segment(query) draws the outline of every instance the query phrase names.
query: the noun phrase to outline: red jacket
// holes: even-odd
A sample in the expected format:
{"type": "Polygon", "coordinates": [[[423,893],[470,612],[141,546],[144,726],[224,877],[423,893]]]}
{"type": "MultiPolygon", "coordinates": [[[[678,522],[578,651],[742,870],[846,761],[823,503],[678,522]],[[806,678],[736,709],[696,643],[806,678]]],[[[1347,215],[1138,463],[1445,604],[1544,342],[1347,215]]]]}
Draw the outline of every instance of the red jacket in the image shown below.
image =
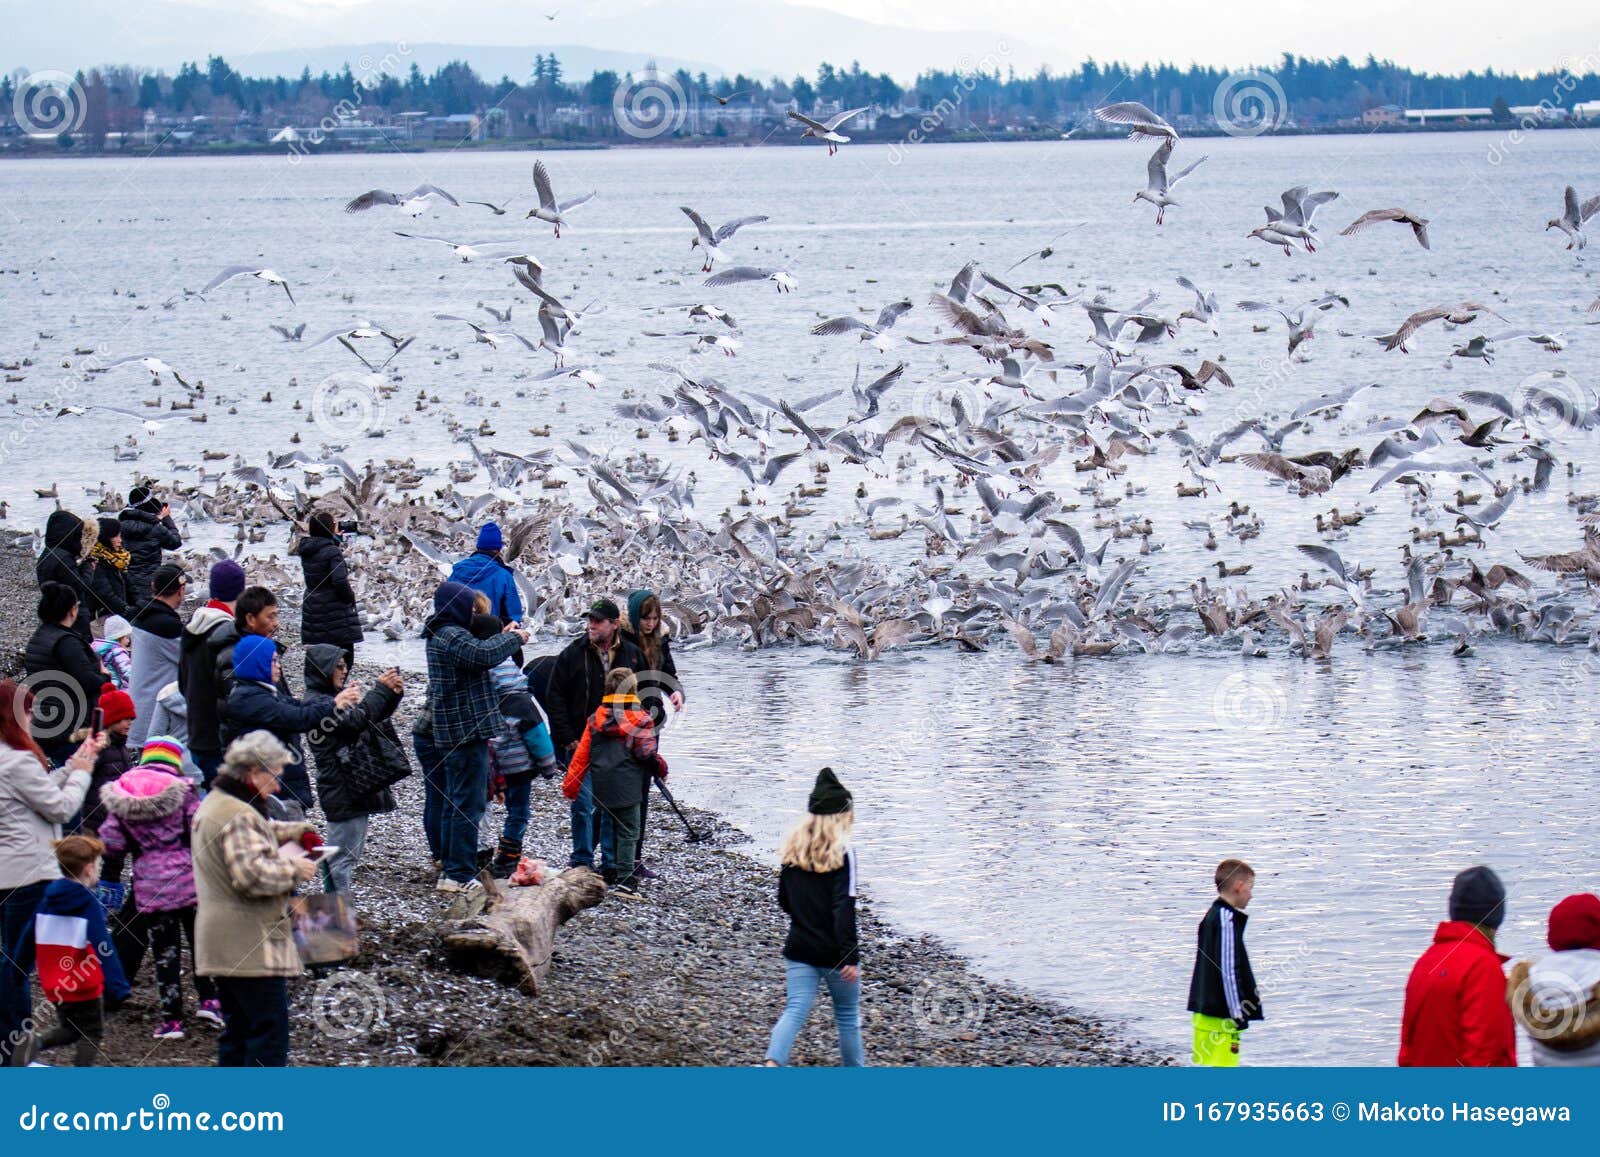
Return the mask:
{"type": "Polygon", "coordinates": [[[1413,967],[1406,990],[1398,1064],[1403,1067],[1513,1067],[1517,1064],[1514,1024],[1506,996],[1507,983],[1502,964],[1510,958],[1496,952],[1492,943],[1476,925],[1460,921],[1449,921],[1439,924],[1434,941],[1413,967]]]}

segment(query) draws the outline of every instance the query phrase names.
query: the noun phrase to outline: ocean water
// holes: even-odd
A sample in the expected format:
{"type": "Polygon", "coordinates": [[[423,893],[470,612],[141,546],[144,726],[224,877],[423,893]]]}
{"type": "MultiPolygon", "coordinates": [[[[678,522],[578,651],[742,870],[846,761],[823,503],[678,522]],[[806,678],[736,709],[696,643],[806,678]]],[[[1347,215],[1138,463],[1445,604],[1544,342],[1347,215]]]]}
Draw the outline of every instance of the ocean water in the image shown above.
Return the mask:
{"type": "MultiPolygon", "coordinates": [[[[522,452],[574,439],[596,450],[646,450],[696,474],[697,517],[712,524],[745,482],[695,441],[640,440],[610,409],[626,391],[646,400],[667,380],[647,363],[669,360],[738,389],[797,398],[908,362],[907,378],[884,398],[885,414],[947,415],[952,393],[978,406],[1007,392],[947,380],[979,363],[968,351],[903,345],[882,355],[850,338],[812,337],[817,320],[907,297],[917,304],[895,333],[934,334],[926,297],[970,258],[1013,285],[1049,279],[1130,305],[1151,291],[1168,317],[1190,303],[1172,278],[1186,274],[1225,303],[1217,335],[1192,323],[1158,351],[1160,361],[1222,356],[1238,387],[1209,391],[1185,421],[1200,442],[1243,416],[1281,417],[1319,393],[1372,383],[1342,414],[1289,437],[1289,452],[1376,445],[1370,421],[1411,417],[1433,396],[1539,386],[1594,405],[1596,260],[1544,229],[1567,183],[1600,192],[1600,133],[1564,132],[1184,141],[1177,159],[1209,153],[1159,230],[1133,197],[1150,147],[1125,142],[884,147],[573,152],[546,155],[560,198],[599,189],[558,239],[520,216],[532,202],[528,154],[48,160],[0,164],[0,362],[19,363],[0,422],[0,495],[18,532],[40,525],[52,504],[32,491],[56,482],[65,505],[87,512],[86,488],[126,488],[136,471],[171,479],[212,449],[261,465],[267,451],[337,445],[350,460],[409,457],[433,467],[468,457],[445,420],[496,428],[481,444],[522,452]],[[604,375],[600,387],[530,381],[550,357],[472,345],[439,311],[492,320],[476,304],[515,305],[511,326],[537,335],[531,300],[495,261],[460,262],[441,244],[395,237],[396,230],[521,247],[547,264],[546,284],[573,304],[599,303],[567,357],[604,375]],[[418,338],[394,363],[398,389],[354,424],[326,421],[317,386],[358,363],[333,342],[309,351],[268,328],[306,322],[306,338],[362,318],[418,338]],[[119,414],[37,418],[35,406],[136,403],[155,394],[137,366],[82,380],[84,362],[151,353],[207,386],[208,423],[168,422],[153,437],[119,414]],[[794,273],[793,295],[759,284],[704,290],[681,204],[712,220],[768,213],[727,246],[737,259],[794,273]],[[1321,218],[1322,248],[1288,257],[1245,236],[1286,186],[1339,189],[1321,218]],[[389,210],[346,216],[342,202],[372,186],[401,190],[426,179],[468,199],[518,198],[504,218],[468,204],[410,220],[389,210]],[[1505,315],[1452,333],[1430,326],[1403,355],[1370,342],[1417,308],[1472,299],[1505,315]],[[1292,307],[1330,290],[1349,297],[1291,361],[1277,317],[1233,310],[1246,297],[1292,307]],[[689,354],[690,339],[642,333],[689,328],[680,305],[710,299],[738,319],[739,357],[689,354]],[[1564,334],[1564,353],[1505,341],[1493,365],[1446,358],[1467,336],[1516,327],[1564,334]],[[1336,237],[1361,210],[1396,204],[1430,217],[1434,249],[1424,252],[1399,225],[1336,237]],[[188,299],[225,265],[257,260],[288,277],[294,294],[246,280],[188,299]],[[1006,268],[1080,219],[1049,259],[1006,268]],[[112,460],[131,434],[141,457],[112,460]],[[418,414],[419,389],[442,400],[418,414]]],[[[1568,892],[1600,888],[1591,663],[1583,649],[1482,639],[1466,658],[1442,644],[1371,655],[1347,638],[1323,664],[1222,650],[1029,666],[1007,639],[980,656],[916,646],[867,665],[816,648],[745,651],[725,642],[680,657],[691,707],[664,740],[682,797],[726,812],[768,853],[799,810],[816,767],[831,763],[858,794],[864,879],[895,920],[951,939],[989,973],[1126,1021],[1139,1036],[1185,1055],[1187,971],[1216,860],[1241,854],[1260,871],[1249,935],[1269,1021],[1247,1037],[1251,1063],[1391,1063],[1405,973],[1443,913],[1450,875],[1472,862],[1495,864],[1512,889],[1503,950],[1536,951],[1548,907],[1568,892]]],[[[1149,516],[1159,544],[1129,588],[1160,603],[1226,559],[1257,598],[1297,578],[1316,511],[1365,509],[1368,517],[1335,546],[1396,591],[1416,516],[1397,487],[1370,496],[1359,474],[1322,499],[1300,499],[1241,467],[1218,467],[1223,493],[1179,500],[1176,447],[1165,440],[1126,477],[1139,488],[1116,512],[1149,516]],[[1219,518],[1236,499],[1266,523],[1254,542],[1227,540],[1219,518]],[[1212,520],[1224,549],[1207,553],[1192,519],[1212,520]]],[[[1581,542],[1570,504],[1597,470],[1594,435],[1544,424],[1564,462],[1547,493],[1523,498],[1475,559],[1517,564],[1516,551],[1575,549],[1581,542]]],[[[829,549],[910,565],[921,537],[869,541],[850,495],[926,498],[923,455],[885,479],[837,464],[807,532],[841,522],[829,549]]],[[[1013,309],[1068,362],[1094,354],[1081,310],[1040,320],[1013,309]]],[[[1045,475],[1092,545],[1100,540],[1068,451],[1045,475]]],[[[195,539],[226,539],[225,527],[193,525],[195,539]]],[[[1496,478],[1528,474],[1502,452],[1496,478]]],[[[849,394],[817,415],[842,421],[849,394]]]]}

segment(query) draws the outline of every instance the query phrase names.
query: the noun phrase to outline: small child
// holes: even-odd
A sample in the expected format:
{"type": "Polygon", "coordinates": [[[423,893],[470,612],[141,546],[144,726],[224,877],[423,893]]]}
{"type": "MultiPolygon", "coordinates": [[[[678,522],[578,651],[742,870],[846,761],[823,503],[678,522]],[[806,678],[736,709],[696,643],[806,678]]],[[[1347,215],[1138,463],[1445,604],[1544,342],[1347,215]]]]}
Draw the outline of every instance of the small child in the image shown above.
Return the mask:
{"type": "MultiPolygon", "coordinates": [[[[531,816],[531,791],[533,778],[553,776],[556,764],[547,719],[530,692],[516,653],[490,670],[499,699],[502,726],[499,733],[489,740],[492,797],[503,799],[506,814],[489,871],[498,879],[510,878],[521,859],[524,838],[531,816]]],[[[476,638],[492,638],[502,632],[504,624],[497,616],[481,613],[474,615],[471,628],[476,638]]]]}
{"type": "Polygon", "coordinates": [[[104,846],[95,838],[71,835],[53,845],[63,877],[48,884],[24,939],[24,952],[31,948],[36,956],[40,982],[46,999],[57,1008],[58,1025],[36,1041],[38,1051],[74,1043],[76,1066],[94,1066],[99,1058],[107,998],[113,1008],[127,999],[130,991],[111,943],[106,914],[93,891],[99,880],[104,846]]]}
{"type": "Polygon", "coordinates": [[[1245,910],[1253,894],[1254,870],[1240,859],[1225,859],[1216,867],[1214,880],[1218,895],[1199,925],[1197,951],[1187,1006],[1193,1017],[1193,1064],[1216,1067],[1234,1067],[1239,1064],[1240,1036],[1250,1021],[1264,1019],[1259,996],[1244,943],[1245,910]]]}
{"type": "Polygon", "coordinates": [[[101,638],[94,639],[92,647],[116,689],[127,690],[131,683],[131,660],[132,628],[128,620],[119,615],[112,614],[106,617],[102,625],[101,638]]]}
{"type": "Polygon", "coordinates": [[[602,871],[607,883],[619,897],[639,898],[635,858],[640,825],[641,801],[648,774],[665,781],[668,767],[658,751],[652,718],[637,698],[635,673],[627,667],[615,667],[606,676],[604,697],[585,727],[563,782],[563,793],[568,800],[577,799],[585,779],[589,777],[595,806],[601,818],[602,863],[609,861],[616,866],[602,871]]]}
{"type": "MultiPolygon", "coordinates": [[[[192,818],[199,805],[198,793],[183,773],[184,747],[170,736],[151,735],[142,750],[140,764],[103,788],[102,798],[107,814],[99,832],[108,852],[133,855],[133,894],[139,917],[138,940],[149,939],[162,1008],[162,1019],[153,1035],[156,1040],[183,1040],[182,943],[187,937],[193,959],[197,897],[190,838],[192,818]]],[[[221,1005],[212,979],[195,974],[194,982],[199,1002],[196,1017],[203,1023],[222,1028],[221,1005]]],[[[143,943],[130,947],[130,963],[134,952],[142,956],[143,943]]]]}
{"type": "MultiPolygon", "coordinates": [[[[133,766],[133,758],[127,742],[136,713],[131,695],[110,683],[103,685],[97,704],[102,714],[102,724],[107,740],[96,759],[89,790],[85,798],[79,827],[85,834],[96,835],[106,813],[101,800],[101,793],[105,785],[115,780],[133,766]]],[[[106,865],[106,878],[110,883],[120,880],[122,863],[119,857],[106,865]]]]}

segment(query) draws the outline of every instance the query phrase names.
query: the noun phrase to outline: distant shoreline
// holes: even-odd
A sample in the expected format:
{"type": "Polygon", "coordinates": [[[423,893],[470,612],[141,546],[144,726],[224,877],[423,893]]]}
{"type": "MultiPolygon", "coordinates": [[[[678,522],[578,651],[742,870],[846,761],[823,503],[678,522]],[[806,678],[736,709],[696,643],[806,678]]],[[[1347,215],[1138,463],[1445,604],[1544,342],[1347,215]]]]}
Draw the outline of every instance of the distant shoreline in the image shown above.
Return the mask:
{"type": "MultiPolygon", "coordinates": [[[[93,158],[212,157],[279,155],[301,157],[389,155],[440,152],[519,152],[781,147],[819,147],[797,136],[767,139],[699,137],[684,139],[609,141],[524,138],[477,141],[438,141],[356,148],[315,149],[300,145],[258,143],[142,146],[118,149],[89,149],[80,144],[64,149],[40,145],[23,149],[0,147],[0,160],[93,158]]],[[[1534,132],[1600,130],[1600,124],[1545,124],[1531,130],[1515,121],[1394,126],[1311,126],[1278,129],[1266,134],[1232,133],[1216,128],[1193,129],[1182,134],[1187,139],[1326,136],[1390,136],[1449,133],[1534,132]]],[[[1070,137],[1054,129],[1048,131],[1007,133],[959,132],[918,137],[917,146],[932,144],[1109,141],[1125,139],[1122,133],[1073,133],[1070,137]]],[[[860,145],[906,145],[906,134],[856,134],[853,143],[860,145]]]]}

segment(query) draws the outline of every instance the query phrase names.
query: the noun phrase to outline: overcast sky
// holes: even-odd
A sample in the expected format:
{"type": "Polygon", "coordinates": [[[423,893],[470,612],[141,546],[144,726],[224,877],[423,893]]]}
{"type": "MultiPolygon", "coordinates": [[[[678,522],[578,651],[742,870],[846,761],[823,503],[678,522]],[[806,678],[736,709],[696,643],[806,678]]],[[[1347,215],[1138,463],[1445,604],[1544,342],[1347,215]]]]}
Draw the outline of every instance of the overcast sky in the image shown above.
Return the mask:
{"type": "MultiPolygon", "coordinates": [[[[1274,62],[1283,51],[1310,56],[1376,56],[1426,70],[1496,69],[1529,72],[1579,60],[1583,70],[1600,70],[1600,7],[1582,4],[1540,4],[1532,21],[1517,21],[1518,7],[1501,0],[1257,0],[1250,1],[1140,0],[1136,3],[1084,3],[1078,0],[805,0],[805,5],[911,31],[868,48],[881,58],[864,64],[903,73],[908,59],[947,68],[952,61],[924,58],[950,54],[951,31],[966,30],[978,58],[1005,39],[1010,63],[1027,70],[1042,62],[1069,68],[1085,58],[1233,65],[1274,62]]],[[[774,0],[450,0],[0,0],[4,67],[72,68],[116,61],[170,67],[179,59],[390,40],[471,45],[581,44],[718,62],[810,71],[819,58],[848,62],[865,30],[830,36],[824,21],[772,20],[769,36],[723,36],[717,20],[735,12],[752,19],[774,0]]]]}

